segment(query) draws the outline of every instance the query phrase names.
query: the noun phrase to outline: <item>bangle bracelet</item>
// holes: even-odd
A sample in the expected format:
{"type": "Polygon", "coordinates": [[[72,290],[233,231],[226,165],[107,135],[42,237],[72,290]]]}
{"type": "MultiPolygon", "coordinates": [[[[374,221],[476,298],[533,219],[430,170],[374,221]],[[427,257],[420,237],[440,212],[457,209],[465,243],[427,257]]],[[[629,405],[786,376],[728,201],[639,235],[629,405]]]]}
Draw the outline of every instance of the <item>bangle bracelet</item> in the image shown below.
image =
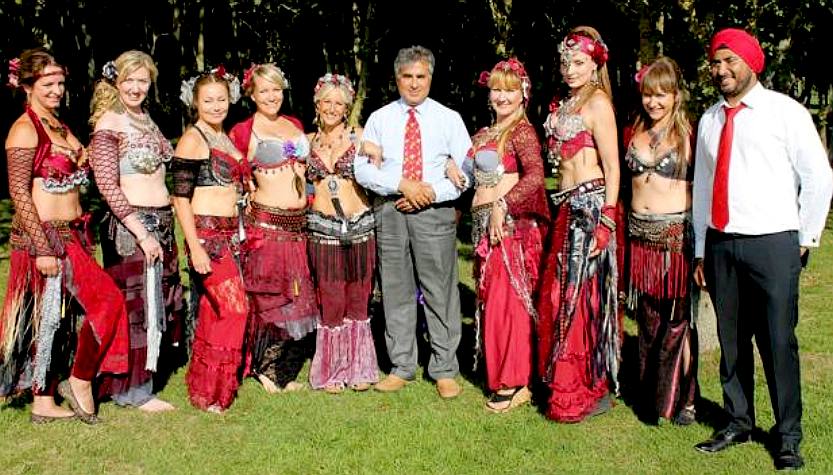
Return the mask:
{"type": "Polygon", "coordinates": [[[508,212],[508,206],[504,198],[502,197],[495,201],[494,200],[493,206],[495,206],[499,208],[506,213],[508,212]]]}

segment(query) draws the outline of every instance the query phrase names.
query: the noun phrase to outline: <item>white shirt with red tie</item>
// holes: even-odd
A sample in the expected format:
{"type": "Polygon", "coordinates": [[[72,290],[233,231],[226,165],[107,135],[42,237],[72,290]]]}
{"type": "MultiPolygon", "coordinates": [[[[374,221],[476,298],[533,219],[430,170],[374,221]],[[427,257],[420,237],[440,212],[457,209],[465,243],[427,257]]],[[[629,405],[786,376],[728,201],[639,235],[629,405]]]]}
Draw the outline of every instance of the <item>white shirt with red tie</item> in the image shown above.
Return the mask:
{"type": "MultiPolygon", "coordinates": [[[[799,103],[786,95],[766,89],[758,82],[740,101],[747,107],[735,115],[728,183],[728,202],[729,220],[722,232],[749,235],[760,235],[797,229],[800,246],[817,248],[825,224],[833,190],[833,173],[826,153],[809,112],[799,103]]],[[[693,222],[695,238],[695,257],[704,257],[706,228],[713,227],[711,217],[714,173],[721,133],[725,120],[724,106],[729,106],[724,98],[704,113],[699,123],[696,149],[693,197],[693,222]]]]}

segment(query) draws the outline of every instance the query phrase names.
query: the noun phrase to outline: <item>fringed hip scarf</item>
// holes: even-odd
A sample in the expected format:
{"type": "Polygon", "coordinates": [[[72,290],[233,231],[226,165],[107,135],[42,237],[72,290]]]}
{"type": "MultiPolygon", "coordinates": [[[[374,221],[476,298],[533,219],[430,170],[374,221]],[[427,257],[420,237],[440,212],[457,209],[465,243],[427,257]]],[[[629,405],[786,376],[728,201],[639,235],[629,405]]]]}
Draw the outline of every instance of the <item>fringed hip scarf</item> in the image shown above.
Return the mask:
{"type": "Polygon", "coordinates": [[[331,216],[315,211],[310,211],[307,216],[307,224],[310,258],[315,265],[314,271],[318,280],[325,281],[353,282],[372,279],[375,263],[375,221],[373,211],[369,209],[343,220],[336,216],[331,216]]]}
{"type": "Polygon", "coordinates": [[[636,298],[643,294],[658,298],[683,298],[689,293],[691,282],[691,268],[693,235],[691,223],[691,215],[689,211],[676,213],[662,214],[646,214],[631,212],[629,217],[628,232],[630,239],[630,265],[629,306],[634,309],[636,298]]]}
{"type": "MultiPolygon", "coordinates": [[[[145,263],[143,275],[144,282],[143,299],[147,344],[147,351],[145,369],[149,371],[156,371],[163,333],[167,330],[166,299],[163,284],[165,277],[165,259],[158,259],[152,264],[145,263]]],[[[163,249],[164,257],[171,258],[174,251],[174,224],[172,207],[168,205],[163,207],[146,207],[134,206],[138,219],[160,244],[163,249]]],[[[107,224],[108,237],[114,245],[116,253],[123,258],[131,257],[140,249],[133,234],[111,212],[104,217],[107,224]]]]}
{"type": "Polygon", "coordinates": [[[237,217],[231,217],[204,215],[194,215],[194,220],[200,242],[212,261],[218,261],[226,252],[230,252],[234,257],[239,257],[241,249],[241,243],[237,217]]]}
{"type": "Polygon", "coordinates": [[[558,293],[557,306],[549,310],[554,315],[539,317],[548,320],[543,323],[553,334],[545,337],[551,348],[541,348],[547,353],[542,362],[543,379],[547,382],[553,373],[553,366],[562,355],[567,337],[577,312],[586,312],[596,340],[589,349],[594,379],[602,378],[606,373],[613,383],[614,389],[618,393],[618,382],[616,378],[618,371],[619,346],[617,308],[616,235],[612,235],[608,247],[598,255],[591,258],[594,231],[600,220],[601,209],[605,201],[605,182],[602,177],[579,184],[551,195],[553,202],[557,206],[556,217],[551,233],[550,254],[556,254],[549,259],[548,272],[555,272],[551,288],[546,288],[546,283],[542,284],[541,299],[550,299],[553,293],[558,293]],[[594,289],[587,297],[598,302],[584,302],[579,298],[583,289],[594,289]]]}
{"type": "Polygon", "coordinates": [[[256,202],[250,202],[246,217],[247,225],[269,231],[282,231],[286,233],[302,233],[306,225],[306,208],[290,209],[286,209],[264,205],[256,202]]]}

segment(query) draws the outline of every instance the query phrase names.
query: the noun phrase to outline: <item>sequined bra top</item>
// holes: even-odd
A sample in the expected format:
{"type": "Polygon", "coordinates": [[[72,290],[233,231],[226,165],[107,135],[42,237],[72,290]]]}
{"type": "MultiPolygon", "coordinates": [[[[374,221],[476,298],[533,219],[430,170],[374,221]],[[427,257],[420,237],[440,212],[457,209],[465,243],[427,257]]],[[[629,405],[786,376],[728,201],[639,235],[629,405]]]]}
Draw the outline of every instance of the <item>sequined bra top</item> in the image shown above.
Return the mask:
{"type": "Polygon", "coordinates": [[[307,174],[308,178],[312,181],[320,180],[332,175],[336,175],[349,180],[355,179],[354,168],[353,164],[356,153],[356,148],[355,143],[351,142],[351,144],[333,164],[333,171],[330,171],[319,155],[312,149],[308,163],[307,174]]]}
{"type": "Polygon", "coordinates": [[[547,145],[550,159],[556,167],[563,160],[570,160],[580,151],[585,148],[595,148],[596,144],[592,135],[585,125],[579,109],[572,113],[566,112],[565,107],[561,106],[556,113],[554,126],[547,120],[544,125],[545,133],[548,138],[547,145]]]}
{"type": "Polygon", "coordinates": [[[310,147],[309,142],[305,135],[301,134],[297,138],[293,139],[270,138],[264,139],[259,138],[252,128],[252,136],[256,139],[257,143],[254,155],[252,159],[252,168],[256,170],[265,170],[276,169],[294,162],[298,162],[305,163],[310,153],[310,147]]]}
{"type": "Polygon", "coordinates": [[[195,127],[200,134],[209,146],[209,155],[208,159],[200,161],[196,179],[196,186],[229,186],[241,180],[246,179],[251,171],[248,161],[244,159],[236,160],[234,156],[212,145],[204,133],[199,127],[195,127]]]}
{"type": "Polygon", "coordinates": [[[155,124],[151,121],[148,130],[125,133],[120,133],[121,139],[119,147],[119,170],[121,175],[140,174],[151,174],[157,171],[162,164],[170,161],[173,155],[173,150],[170,144],[155,124]]]}
{"type": "Polygon", "coordinates": [[[474,176],[476,187],[490,187],[498,184],[505,173],[518,173],[517,161],[514,153],[508,152],[504,153],[503,157],[499,156],[497,148],[498,144],[494,137],[488,137],[489,128],[483,128],[473,138],[473,146],[469,151],[463,165],[463,171],[474,176]]]}
{"type": "Polygon", "coordinates": [[[681,177],[677,175],[677,164],[679,157],[676,149],[670,149],[658,156],[654,164],[648,164],[640,158],[637,149],[632,141],[626,153],[625,160],[628,167],[635,176],[639,176],[646,173],[650,174],[655,173],[660,176],[669,179],[691,181],[693,180],[693,167],[689,163],[686,167],[685,176],[681,177]]]}
{"type": "Polygon", "coordinates": [[[53,143],[36,113],[27,106],[26,111],[35,126],[38,136],[38,148],[33,169],[33,177],[42,179],[41,188],[48,193],[65,193],[79,186],[88,184],[89,164],[84,164],[79,166],[78,162],[83,154],[81,148],[75,150],[68,147],[53,143]]]}

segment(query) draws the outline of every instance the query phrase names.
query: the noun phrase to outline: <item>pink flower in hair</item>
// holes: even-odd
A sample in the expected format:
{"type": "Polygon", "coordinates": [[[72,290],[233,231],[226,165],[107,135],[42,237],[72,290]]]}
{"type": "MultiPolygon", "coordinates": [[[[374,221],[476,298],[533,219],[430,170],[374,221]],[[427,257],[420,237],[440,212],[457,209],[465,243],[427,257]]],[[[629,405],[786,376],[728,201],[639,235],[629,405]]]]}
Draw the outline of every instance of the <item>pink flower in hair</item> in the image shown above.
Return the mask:
{"type": "Polygon", "coordinates": [[[641,67],[639,71],[635,74],[634,78],[637,84],[641,86],[641,84],[650,67],[649,63],[641,67]]]}
{"type": "Polygon", "coordinates": [[[488,82],[491,75],[489,71],[482,71],[479,76],[478,81],[478,85],[485,87],[488,85],[488,82]]]}
{"type": "Polygon", "coordinates": [[[8,75],[8,84],[10,87],[17,88],[19,85],[19,80],[20,58],[12,58],[8,63],[9,70],[8,75]]]}
{"type": "Polygon", "coordinates": [[[244,89],[248,89],[252,82],[253,78],[254,71],[259,65],[255,63],[251,63],[250,67],[244,71],[242,85],[244,89]]]}

